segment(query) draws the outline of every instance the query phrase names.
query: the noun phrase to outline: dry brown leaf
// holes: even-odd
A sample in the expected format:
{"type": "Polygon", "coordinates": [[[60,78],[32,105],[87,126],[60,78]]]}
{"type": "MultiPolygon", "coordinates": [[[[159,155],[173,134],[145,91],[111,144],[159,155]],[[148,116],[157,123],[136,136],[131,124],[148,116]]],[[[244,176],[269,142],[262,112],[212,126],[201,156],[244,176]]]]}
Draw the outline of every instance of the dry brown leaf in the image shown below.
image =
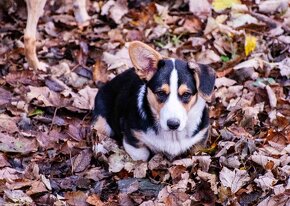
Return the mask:
{"type": "Polygon", "coordinates": [[[72,165],[73,171],[77,173],[83,171],[89,166],[91,161],[92,155],[90,151],[91,150],[83,150],[75,157],[74,157],[72,161],[73,161],[72,165]]]}
{"type": "Polygon", "coordinates": [[[104,204],[100,199],[100,198],[97,194],[93,194],[87,197],[89,198],[85,199],[87,200],[85,201],[91,205],[98,206],[103,206],[104,204]]]}
{"type": "Polygon", "coordinates": [[[210,156],[192,156],[192,159],[193,163],[198,163],[202,170],[202,171],[207,172],[208,172],[210,164],[211,164],[211,160],[212,161],[210,156]]]}
{"type": "Polygon", "coordinates": [[[11,166],[9,162],[8,163],[7,158],[5,154],[0,153],[0,168],[7,167],[11,166]]]}
{"type": "Polygon", "coordinates": [[[24,154],[28,154],[28,153],[37,151],[38,147],[35,139],[31,139],[20,137],[18,138],[14,137],[1,133],[0,134],[0,151],[7,152],[19,153],[24,154]]]}
{"type": "Polygon", "coordinates": [[[80,191],[77,191],[73,192],[66,192],[64,196],[67,200],[67,203],[72,206],[87,206],[88,204],[86,202],[87,198],[88,198],[86,194],[84,192],[80,191]]]}
{"type": "Polygon", "coordinates": [[[221,86],[225,86],[228,87],[233,85],[237,83],[235,80],[225,77],[219,77],[221,78],[217,78],[215,82],[215,86],[218,88],[223,87],[221,86]]]}
{"type": "Polygon", "coordinates": [[[113,152],[116,152],[110,156],[108,160],[109,166],[109,171],[114,173],[119,172],[124,168],[125,164],[129,159],[127,154],[126,154],[124,150],[117,149],[119,150],[113,152]]]}
{"type": "Polygon", "coordinates": [[[17,190],[9,191],[11,190],[6,190],[5,189],[4,194],[7,198],[15,203],[17,203],[21,205],[31,205],[33,202],[33,200],[21,190],[17,190]]]}
{"type": "Polygon", "coordinates": [[[106,2],[101,9],[101,15],[109,15],[115,22],[119,24],[121,21],[122,18],[127,12],[128,14],[127,1],[122,0],[112,1],[114,0],[110,0],[106,2]]]}
{"type": "Polygon", "coordinates": [[[6,132],[11,134],[19,131],[17,125],[16,126],[17,119],[4,114],[0,114],[0,132],[6,132]]]}
{"type": "Polygon", "coordinates": [[[289,1],[287,0],[265,0],[267,1],[263,1],[258,5],[259,7],[259,11],[266,14],[278,12],[282,13],[289,9],[289,4],[288,6],[289,1]]]}
{"type": "Polygon", "coordinates": [[[209,16],[211,16],[211,6],[208,1],[209,0],[190,0],[189,3],[189,11],[193,13],[195,15],[202,19],[206,19],[209,16]]]}
{"type": "Polygon", "coordinates": [[[217,176],[214,174],[212,174],[199,170],[197,172],[198,177],[205,181],[209,182],[211,186],[211,188],[214,193],[214,194],[218,194],[217,176]]]}
{"type": "Polygon", "coordinates": [[[106,52],[103,53],[103,59],[102,59],[108,66],[108,70],[115,69],[120,69],[125,70],[129,68],[133,67],[132,63],[130,59],[127,46],[125,46],[114,54],[113,54],[106,52]]]}
{"type": "Polygon", "coordinates": [[[48,191],[46,187],[43,182],[38,181],[34,181],[31,185],[31,188],[28,190],[26,192],[27,195],[32,195],[41,193],[46,192],[48,191]]]}
{"type": "Polygon", "coordinates": [[[266,191],[270,189],[273,189],[273,187],[278,181],[279,180],[275,179],[273,174],[270,171],[268,172],[264,175],[260,176],[253,181],[257,184],[258,188],[259,187],[264,191],[266,191]]]}
{"type": "Polygon", "coordinates": [[[1,86],[0,88],[0,94],[1,92],[0,99],[0,108],[5,105],[9,103],[10,103],[10,102],[12,98],[12,93],[11,93],[3,88],[1,86]]]}
{"type": "Polygon", "coordinates": [[[9,167],[5,167],[1,169],[0,170],[0,180],[13,180],[20,179],[22,176],[22,172],[19,171],[9,167]]]}
{"type": "Polygon", "coordinates": [[[91,88],[87,86],[83,89],[79,90],[78,94],[80,95],[74,97],[73,103],[72,105],[79,109],[81,109],[92,110],[94,106],[94,100],[96,95],[98,91],[99,90],[95,88],[91,88]]]}
{"type": "Polygon", "coordinates": [[[29,86],[30,92],[28,92],[26,97],[28,102],[33,101],[31,100],[36,99],[39,106],[52,107],[64,107],[66,106],[66,102],[65,99],[61,98],[61,96],[57,93],[53,91],[52,91],[47,87],[37,87],[29,86]]]}
{"type": "Polygon", "coordinates": [[[146,175],[148,168],[148,164],[145,162],[140,162],[140,163],[134,166],[134,170],[133,173],[135,178],[145,178],[146,176],[146,175]]]}
{"type": "Polygon", "coordinates": [[[228,187],[230,188],[232,193],[235,193],[245,185],[250,179],[250,178],[246,170],[243,170],[235,169],[232,171],[225,167],[224,166],[219,175],[220,180],[223,186],[228,187]]]}
{"type": "Polygon", "coordinates": [[[260,165],[264,167],[264,169],[268,169],[271,170],[277,168],[280,164],[281,160],[279,159],[273,158],[256,152],[252,155],[251,155],[250,159],[260,165]],[[270,167],[272,168],[267,168],[267,167],[270,162],[272,163],[270,164],[274,164],[270,167]]]}

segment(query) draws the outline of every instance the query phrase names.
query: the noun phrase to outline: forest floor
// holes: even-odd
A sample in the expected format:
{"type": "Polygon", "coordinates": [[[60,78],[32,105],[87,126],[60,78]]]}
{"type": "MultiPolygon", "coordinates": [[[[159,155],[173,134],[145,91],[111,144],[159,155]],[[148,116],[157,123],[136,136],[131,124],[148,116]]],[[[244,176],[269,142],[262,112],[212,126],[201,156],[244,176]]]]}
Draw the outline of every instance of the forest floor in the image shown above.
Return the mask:
{"type": "Polygon", "coordinates": [[[179,205],[244,205],[274,206],[290,205],[290,52],[290,12],[288,0],[249,1],[245,0],[183,0],[173,1],[129,0],[89,1],[87,6],[91,20],[83,25],[78,25],[74,17],[71,0],[49,0],[46,4],[43,15],[38,23],[37,52],[40,61],[46,64],[47,68],[43,70],[33,70],[29,68],[24,55],[23,38],[27,15],[25,2],[20,0],[14,1],[5,0],[0,6],[0,187],[0,205],[141,205],[145,206],[158,205],[174,206],[179,205]],[[217,77],[214,97],[210,103],[211,133],[207,147],[195,153],[191,151],[170,161],[158,153],[148,162],[133,162],[122,148],[109,138],[98,139],[90,124],[94,98],[100,85],[132,66],[128,53],[128,42],[138,40],[148,44],[165,56],[175,57],[208,65],[215,69],[217,77]]]}

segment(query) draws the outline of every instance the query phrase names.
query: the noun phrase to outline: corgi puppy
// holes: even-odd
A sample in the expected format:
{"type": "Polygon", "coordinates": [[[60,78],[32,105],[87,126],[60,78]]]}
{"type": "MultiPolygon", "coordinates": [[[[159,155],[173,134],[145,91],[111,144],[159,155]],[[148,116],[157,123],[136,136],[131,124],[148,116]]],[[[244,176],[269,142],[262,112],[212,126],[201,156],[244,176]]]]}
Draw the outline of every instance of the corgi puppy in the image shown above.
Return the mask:
{"type": "Polygon", "coordinates": [[[215,82],[215,71],[208,66],[191,63],[178,59],[162,57],[159,53],[147,45],[138,41],[130,42],[129,49],[129,55],[134,67],[117,76],[109,82],[104,85],[98,92],[95,99],[95,105],[93,113],[94,125],[98,136],[110,136],[117,140],[121,140],[126,152],[130,155],[133,160],[148,160],[151,152],[156,153],[160,152],[172,158],[190,149],[193,145],[206,143],[208,137],[209,123],[209,116],[206,101],[211,95],[213,91],[215,82]]]}

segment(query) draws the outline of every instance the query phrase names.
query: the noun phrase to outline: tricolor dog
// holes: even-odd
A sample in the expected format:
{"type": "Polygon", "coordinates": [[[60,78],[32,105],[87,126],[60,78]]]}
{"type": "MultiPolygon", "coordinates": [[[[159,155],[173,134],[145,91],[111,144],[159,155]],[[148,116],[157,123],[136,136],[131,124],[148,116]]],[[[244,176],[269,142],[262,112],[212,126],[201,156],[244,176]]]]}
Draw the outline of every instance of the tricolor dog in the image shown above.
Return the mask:
{"type": "Polygon", "coordinates": [[[209,121],[209,116],[206,101],[211,95],[214,89],[215,77],[215,71],[209,67],[204,65],[194,64],[178,59],[162,57],[158,52],[142,42],[135,41],[130,43],[129,50],[129,55],[134,66],[134,68],[128,70],[117,76],[100,89],[95,99],[95,106],[93,114],[94,118],[94,127],[99,135],[106,135],[121,140],[126,151],[130,155],[133,160],[148,160],[150,152],[157,153],[161,152],[172,158],[184,152],[189,149],[194,145],[206,143],[208,137],[209,121]]]}

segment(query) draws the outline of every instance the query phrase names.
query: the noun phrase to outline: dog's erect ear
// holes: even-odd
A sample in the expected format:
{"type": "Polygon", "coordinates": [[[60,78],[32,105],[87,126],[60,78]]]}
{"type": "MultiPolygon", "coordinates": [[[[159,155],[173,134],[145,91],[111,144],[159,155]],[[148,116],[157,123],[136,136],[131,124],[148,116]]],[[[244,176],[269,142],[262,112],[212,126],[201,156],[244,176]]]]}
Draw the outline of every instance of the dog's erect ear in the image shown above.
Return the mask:
{"type": "Polygon", "coordinates": [[[215,71],[210,67],[206,65],[200,64],[194,63],[196,62],[189,62],[188,64],[189,68],[194,70],[194,77],[197,83],[197,88],[199,93],[205,100],[209,101],[213,92],[215,83],[215,71]]]}
{"type": "Polygon", "coordinates": [[[129,55],[132,62],[136,70],[136,72],[141,79],[146,79],[147,81],[150,80],[153,75],[157,69],[157,65],[158,63],[162,58],[161,54],[160,54],[152,48],[149,46],[139,41],[134,41],[130,43],[129,48],[129,55]]]}

